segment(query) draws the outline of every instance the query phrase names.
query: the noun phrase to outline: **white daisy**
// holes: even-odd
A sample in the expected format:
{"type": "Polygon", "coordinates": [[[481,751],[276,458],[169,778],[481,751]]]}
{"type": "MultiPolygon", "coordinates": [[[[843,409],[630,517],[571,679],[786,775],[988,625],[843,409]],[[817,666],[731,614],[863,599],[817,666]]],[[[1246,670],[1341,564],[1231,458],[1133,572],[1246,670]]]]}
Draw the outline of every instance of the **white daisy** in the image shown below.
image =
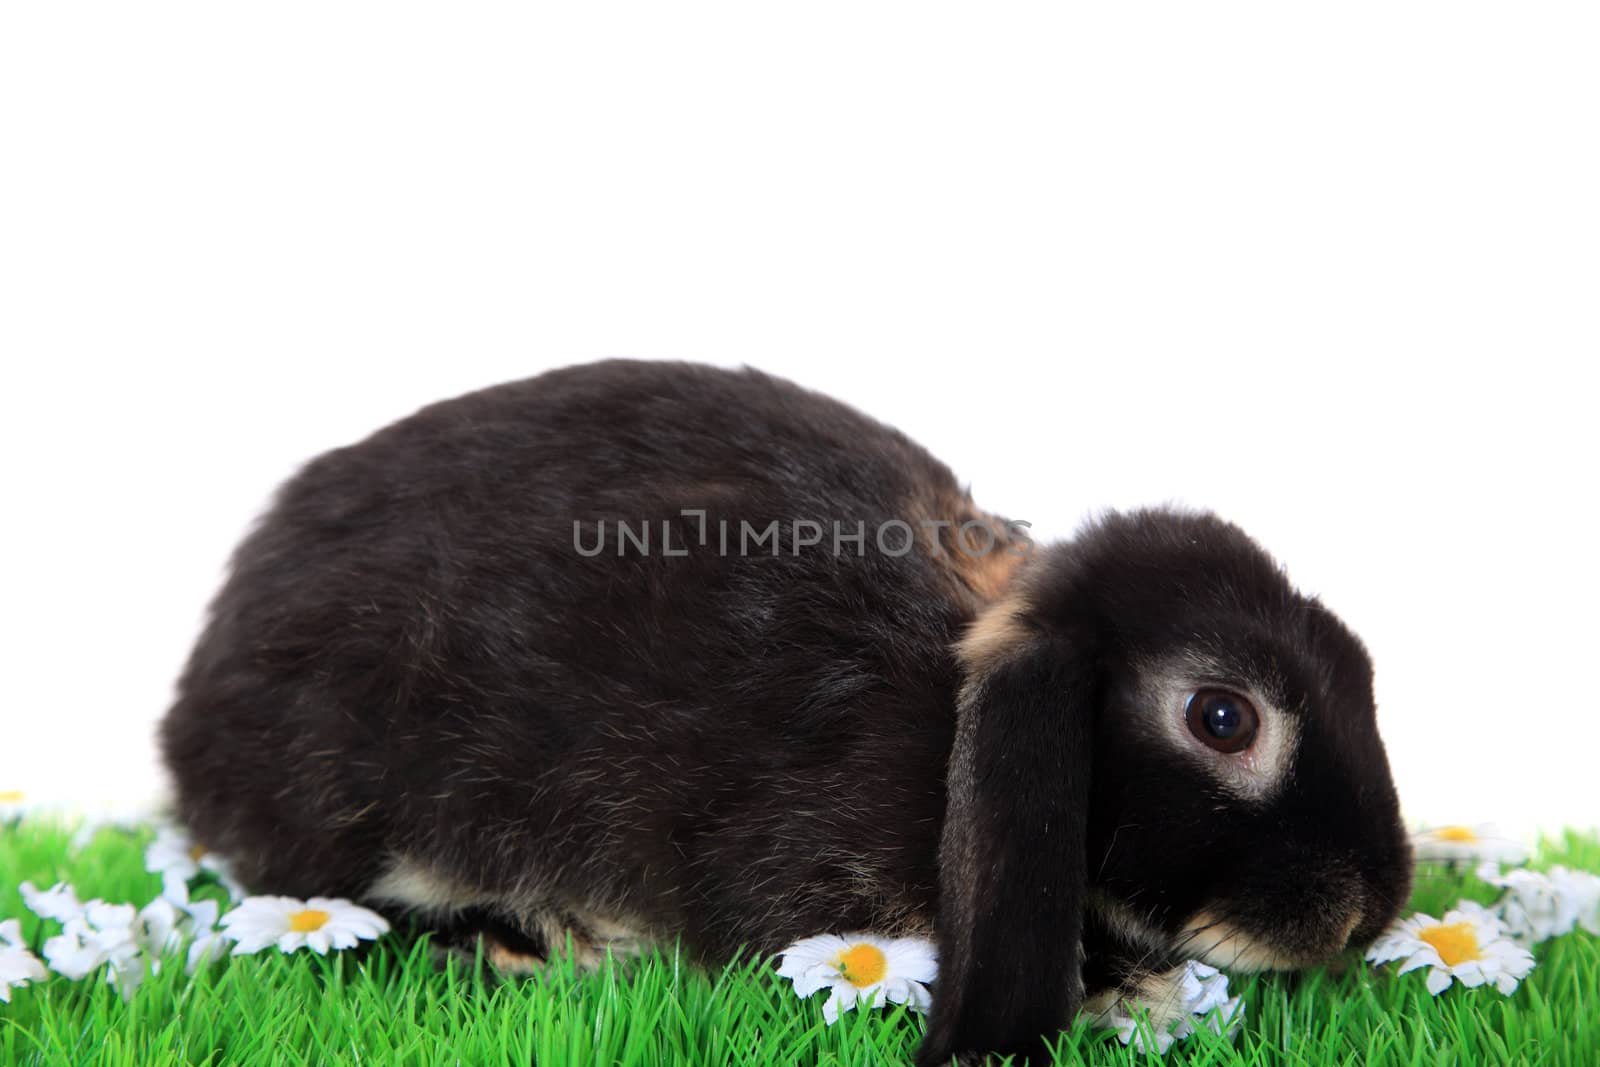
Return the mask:
{"type": "Polygon", "coordinates": [[[25,882],[19,887],[31,911],[63,924],[62,932],[46,940],[42,951],[52,970],[77,981],[104,967],[107,981],[115,985],[129,1000],[145,978],[146,968],[159,973],[162,956],[188,947],[188,968],[191,973],[205,960],[220,955],[223,947],[216,925],[219,909],[215,901],[190,901],[187,887],[180,882],[140,910],[128,904],[110,904],[98,899],[81,903],[70,885],[61,883],[44,892],[25,882]]]}
{"type": "Polygon", "coordinates": [[[225,936],[235,941],[234,955],[254,953],[273,945],[286,954],[306,946],[320,955],[332,949],[352,948],[362,939],[372,940],[389,931],[389,924],[380,916],[347,900],[315,897],[306,901],[280,896],[258,896],[247,898],[220,920],[225,936]]]}
{"type": "Polygon", "coordinates": [[[190,900],[186,884],[179,882],[171,886],[140,915],[146,927],[145,943],[151,952],[165,952],[188,943],[186,973],[193,974],[200,966],[225,954],[227,942],[225,936],[217,927],[220,908],[215,900],[190,900]]]}
{"type": "Polygon", "coordinates": [[[18,789],[0,790],[0,824],[8,823],[19,819],[28,809],[25,792],[18,789]]]}
{"type": "Polygon", "coordinates": [[[42,918],[63,922],[81,915],[86,907],[78,898],[72,886],[67,883],[57,883],[48,890],[39,890],[28,880],[19,885],[19,891],[27,907],[42,918]]]}
{"type": "Polygon", "coordinates": [[[1505,932],[1515,940],[1525,945],[1537,944],[1557,934],[1570,931],[1576,919],[1575,914],[1563,916],[1563,901],[1549,877],[1544,874],[1523,868],[1515,868],[1501,874],[1497,863],[1487,861],[1478,868],[1477,874],[1480,879],[1507,892],[1490,908],[1500,920],[1505,932]]]}
{"type": "Polygon", "coordinates": [[[135,926],[135,939],[153,959],[153,970],[159,971],[161,957],[187,949],[187,973],[192,974],[202,963],[221,955],[226,945],[221,934],[216,928],[219,906],[215,901],[205,900],[192,902],[188,899],[186,886],[179,882],[175,887],[180,895],[176,897],[164,894],[139,911],[135,926]]]}
{"type": "Polygon", "coordinates": [[[821,935],[804,939],[783,951],[776,974],[792,980],[796,994],[804,1000],[825,987],[831,991],[822,1011],[827,1024],[832,1025],[843,1011],[851,1011],[859,1002],[871,1008],[885,1001],[908,1005],[918,1011],[926,1011],[931,999],[925,984],[934,980],[938,969],[935,947],[926,940],[914,938],[880,938],[865,933],[846,936],[821,935]]]}
{"type": "Polygon", "coordinates": [[[1228,997],[1228,978],[1215,968],[1197,961],[1188,961],[1186,965],[1192,977],[1198,981],[1200,988],[1198,993],[1190,998],[1188,1005],[1189,1014],[1174,1027],[1172,1033],[1178,1039],[1186,1038],[1197,1030],[1197,1022],[1217,1033],[1232,1036],[1242,1026],[1244,1015],[1242,997],[1228,997]]]}
{"type": "Polygon", "coordinates": [[[1489,825],[1450,825],[1420,831],[1410,836],[1415,858],[1418,863],[1455,864],[1491,860],[1510,865],[1524,864],[1529,858],[1529,848],[1517,838],[1489,825]]]}
{"type": "Polygon", "coordinates": [[[1600,877],[1590,872],[1571,871],[1564,867],[1558,866],[1551,869],[1549,876],[1566,907],[1571,912],[1574,922],[1590,933],[1600,936],[1600,877]]]}
{"type": "Polygon", "coordinates": [[[145,867],[147,871],[164,875],[170,873],[186,882],[200,874],[200,858],[205,855],[207,849],[194,843],[188,834],[180,828],[169,824],[163,824],[157,828],[156,836],[145,851],[145,867]]]}
{"type": "Polygon", "coordinates": [[[106,980],[117,987],[125,999],[130,999],[145,977],[145,955],[135,926],[139,913],[129,904],[114,905],[96,900],[88,903],[82,913],[66,919],[62,933],[46,940],[42,949],[51,969],[72,979],[79,980],[102,967],[106,967],[106,980]]]}
{"type": "Polygon", "coordinates": [[[1514,869],[1501,873],[1497,863],[1485,862],[1477,870],[1479,879],[1507,891],[1492,908],[1511,937],[1525,944],[1536,944],[1551,937],[1567,934],[1579,925],[1592,932],[1600,933],[1600,876],[1556,867],[1547,874],[1524,869],[1514,869]]]}
{"type": "Polygon", "coordinates": [[[1200,1027],[1231,1036],[1237,1032],[1245,1019],[1242,998],[1228,996],[1228,979],[1214,967],[1197,961],[1186,961],[1182,966],[1182,973],[1167,982],[1172,1002],[1154,1006],[1114,999],[1109,1007],[1095,1015],[1096,1024],[1116,1030],[1120,1043],[1133,1046],[1137,1051],[1165,1054],[1175,1042],[1189,1037],[1200,1027]]]}
{"type": "Polygon", "coordinates": [[[1431,968],[1426,980],[1427,991],[1436,996],[1457,980],[1469,988],[1491,983],[1501,994],[1509,996],[1534,966],[1533,955],[1510,938],[1494,913],[1473,902],[1463,902],[1441,920],[1420,913],[1397,923],[1369,949],[1366,959],[1376,964],[1403,959],[1398,974],[1422,967],[1431,968]]]}
{"type": "Polygon", "coordinates": [[[22,937],[19,920],[10,919],[0,923],[0,1001],[9,1002],[11,989],[24,986],[31,981],[43,981],[47,976],[47,972],[43,965],[31,952],[22,937]]]}
{"type": "Polygon", "coordinates": [[[164,893],[173,893],[172,884],[176,882],[188,883],[204,871],[213,875],[227,890],[231,898],[237,900],[245,895],[243,889],[233,876],[230,862],[225,857],[196,843],[184,829],[172,824],[160,824],[156,837],[147,848],[145,856],[145,870],[163,875],[164,893]]]}

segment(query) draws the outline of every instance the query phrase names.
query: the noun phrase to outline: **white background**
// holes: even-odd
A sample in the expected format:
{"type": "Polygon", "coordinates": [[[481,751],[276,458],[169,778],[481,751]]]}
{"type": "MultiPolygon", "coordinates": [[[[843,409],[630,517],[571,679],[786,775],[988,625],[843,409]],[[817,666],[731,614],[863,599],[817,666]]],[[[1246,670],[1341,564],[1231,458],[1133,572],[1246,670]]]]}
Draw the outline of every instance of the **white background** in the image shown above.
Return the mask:
{"type": "Polygon", "coordinates": [[[908,431],[953,465],[983,503],[1061,537],[1095,509],[1169,500],[1213,508],[1245,525],[1365,636],[1378,662],[1381,716],[1409,817],[1530,827],[1600,823],[1596,602],[1594,360],[1600,345],[1600,22],[1589,4],[1100,5],[563,5],[531,11],[460,4],[355,6],[318,4],[7,4],[0,18],[0,339],[4,373],[4,681],[0,790],[89,805],[141,802],[160,788],[150,737],[229,551],[276,483],[302,461],[442,396],[611,354],[750,363],[829,391],[908,431]]]}

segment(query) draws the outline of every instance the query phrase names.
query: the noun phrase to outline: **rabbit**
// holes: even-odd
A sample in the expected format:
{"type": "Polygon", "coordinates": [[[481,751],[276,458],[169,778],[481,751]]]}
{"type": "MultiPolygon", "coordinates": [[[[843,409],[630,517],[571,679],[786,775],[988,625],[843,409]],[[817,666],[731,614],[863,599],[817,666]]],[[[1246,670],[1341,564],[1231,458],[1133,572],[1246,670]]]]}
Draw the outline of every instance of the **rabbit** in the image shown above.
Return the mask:
{"type": "Polygon", "coordinates": [[[1037,1054],[1081,1011],[1156,986],[1187,958],[1241,970],[1302,967],[1374,939],[1408,895],[1411,861],[1374,708],[1371,662],[1360,640],[1238,528],[1210,514],[1161,508],[1103,514],[1066,541],[1035,545],[1025,523],[979,509],[946,466],[898,432],[839,402],[763,373],[679,363],[610,361],[561,369],[436,404],[300,469],[238,549],[159,732],[179,818],[256,892],[350,896],[439,929],[480,935],[490,959],[513,971],[569,946],[582,963],[659,944],[714,965],[745,949],[771,954],[813,933],[856,931],[934,939],[940,963],[919,1064],[997,1053],[1037,1054]]]}

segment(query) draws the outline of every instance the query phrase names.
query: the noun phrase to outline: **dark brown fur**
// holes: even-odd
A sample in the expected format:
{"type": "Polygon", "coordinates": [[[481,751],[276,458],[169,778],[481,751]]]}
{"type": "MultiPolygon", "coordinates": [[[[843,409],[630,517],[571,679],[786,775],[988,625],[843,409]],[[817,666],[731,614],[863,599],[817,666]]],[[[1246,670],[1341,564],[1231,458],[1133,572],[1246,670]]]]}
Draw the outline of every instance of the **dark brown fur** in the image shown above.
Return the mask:
{"type": "Polygon", "coordinates": [[[971,1050],[1027,1050],[1068,1022],[1085,994],[1181,956],[1181,925],[1204,906],[1314,957],[1341,947],[1303,911],[1319,892],[1360,896],[1369,935],[1404,894],[1404,844],[1371,706],[1370,668],[1359,644],[1321,606],[1298,596],[1250,540],[1217,519],[1153,511],[1108,518],[1062,546],[970,557],[952,540],[896,556],[878,549],[871,532],[886,520],[983,518],[1009,540],[1026,535],[975,508],[947,468],[900,434],[838,403],[759,373],[660,363],[614,362],[571,368],[444,402],[305,466],[239,550],[161,732],[182,818],[257,890],[405,902],[442,925],[478,914],[526,952],[567,928],[590,940],[675,940],[706,961],[827,931],[937,932],[943,961],[923,1063],[971,1050]],[[1142,741],[1130,696],[1140,665],[1197,645],[1301,714],[1313,750],[1273,806],[1225,805],[1197,767],[1142,741]],[[722,520],[866,523],[867,545],[719,554],[722,520]],[[1173,941],[1162,959],[1126,942],[1091,903],[1091,889],[1136,909],[1173,941]],[[591,543],[597,522],[651,523],[652,551],[584,555],[574,547],[574,520],[591,543]],[[705,508],[709,545],[681,509],[705,508]]]}

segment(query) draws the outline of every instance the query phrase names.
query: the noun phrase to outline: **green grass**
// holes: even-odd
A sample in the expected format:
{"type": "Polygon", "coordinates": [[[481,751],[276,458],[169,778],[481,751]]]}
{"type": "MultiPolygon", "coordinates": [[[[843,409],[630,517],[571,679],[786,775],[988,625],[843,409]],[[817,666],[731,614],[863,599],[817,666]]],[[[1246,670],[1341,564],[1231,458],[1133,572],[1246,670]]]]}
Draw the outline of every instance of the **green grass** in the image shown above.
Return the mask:
{"type": "MultiPolygon", "coordinates": [[[[850,1012],[833,1028],[822,1024],[820,996],[801,1003],[761,960],[744,960],[712,974],[661,955],[589,976],[557,963],[541,976],[501,983],[468,961],[435,966],[425,939],[391,936],[369,949],[321,958],[305,953],[232,958],[190,978],[175,964],[148,978],[130,1004],[102,980],[73,982],[59,976],[13,992],[11,1004],[0,1004],[0,1065],[216,1064],[478,1064],[875,1065],[908,1062],[922,1029],[922,1019],[903,1010],[850,1012]]],[[[1237,979],[1249,1012],[1242,1031],[1233,1042],[1205,1032],[1175,1047],[1163,1060],[1170,1064],[1266,1065],[1600,1064],[1600,940],[1580,931],[1536,947],[1538,967],[1512,997],[1454,986],[1436,999],[1425,993],[1422,972],[1399,977],[1358,963],[1338,969],[1237,979]]],[[[159,892],[159,880],[142,869],[144,836],[104,830],[82,851],[69,855],[67,831],[26,821],[0,830],[0,919],[17,916],[36,951],[55,926],[34,918],[22,904],[16,883],[71,881],[82,896],[143,904],[159,892]]],[[[1110,1033],[1080,1024],[1060,1039],[1059,1064],[1149,1064],[1163,1061],[1122,1047],[1110,1033]]],[[[1422,879],[1412,905],[1436,915],[1463,897],[1490,901],[1495,892],[1469,875],[1436,871],[1422,879]]],[[[1543,845],[1536,863],[1600,871],[1600,838],[1571,835],[1543,845]]]]}

